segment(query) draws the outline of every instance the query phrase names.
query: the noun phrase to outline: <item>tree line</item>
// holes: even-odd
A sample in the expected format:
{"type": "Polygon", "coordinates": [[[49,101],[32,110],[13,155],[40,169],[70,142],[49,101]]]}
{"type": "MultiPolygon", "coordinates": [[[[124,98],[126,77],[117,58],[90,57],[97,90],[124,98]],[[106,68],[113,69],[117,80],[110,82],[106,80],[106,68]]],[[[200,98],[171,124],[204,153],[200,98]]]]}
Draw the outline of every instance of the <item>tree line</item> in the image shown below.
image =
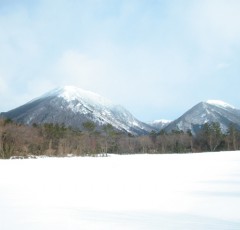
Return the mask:
{"type": "Polygon", "coordinates": [[[173,131],[167,134],[163,131],[158,132],[152,131],[149,135],[143,136],[135,136],[121,132],[115,130],[110,124],[103,126],[101,130],[97,130],[95,124],[91,122],[85,122],[83,125],[83,130],[78,130],[68,127],[63,124],[46,124],[40,125],[34,124],[30,126],[18,124],[8,119],[0,119],[0,158],[5,159],[13,157],[23,157],[44,155],[51,156],[65,156],[69,154],[80,156],[95,156],[99,154],[113,153],[120,154],[147,153],[180,153],[199,152],[212,151],[235,150],[240,149],[240,132],[234,124],[230,124],[227,132],[223,134],[219,123],[208,123],[204,124],[200,131],[194,136],[191,132],[173,131]]]}

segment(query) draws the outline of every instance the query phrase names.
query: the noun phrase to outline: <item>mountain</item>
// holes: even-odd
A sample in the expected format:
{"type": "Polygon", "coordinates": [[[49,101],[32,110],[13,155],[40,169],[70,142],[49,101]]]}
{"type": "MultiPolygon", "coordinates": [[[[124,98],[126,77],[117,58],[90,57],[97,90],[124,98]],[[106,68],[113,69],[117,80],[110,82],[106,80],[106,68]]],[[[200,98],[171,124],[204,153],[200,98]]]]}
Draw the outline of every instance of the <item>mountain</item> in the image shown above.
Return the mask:
{"type": "Polygon", "coordinates": [[[161,119],[159,120],[155,120],[151,122],[148,122],[149,125],[153,127],[158,131],[160,131],[166,127],[171,121],[169,120],[161,119]]]}
{"type": "Polygon", "coordinates": [[[185,113],[180,117],[172,122],[163,129],[167,132],[171,132],[173,130],[182,131],[186,132],[190,129],[193,134],[196,134],[199,130],[205,123],[218,122],[220,123],[220,126],[223,132],[227,131],[229,124],[233,123],[240,129],[240,110],[222,101],[214,100],[207,100],[209,101],[199,103],[193,107],[185,113]]]}
{"type": "Polygon", "coordinates": [[[107,124],[111,124],[115,129],[135,135],[147,134],[148,132],[152,131],[153,127],[137,120],[131,113],[121,106],[117,105],[95,93],[77,88],[73,86],[64,86],[66,87],[56,89],[45,94],[44,95],[8,112],[2,113],[3,116],[11,119],[17,122],[25,124],[30,124],[37,123],[35,124],[52,123],[63,123],[67,126],[82,129],[83,127],[83,123],[89,121],[94,122],[98,128],[107,124]]]}

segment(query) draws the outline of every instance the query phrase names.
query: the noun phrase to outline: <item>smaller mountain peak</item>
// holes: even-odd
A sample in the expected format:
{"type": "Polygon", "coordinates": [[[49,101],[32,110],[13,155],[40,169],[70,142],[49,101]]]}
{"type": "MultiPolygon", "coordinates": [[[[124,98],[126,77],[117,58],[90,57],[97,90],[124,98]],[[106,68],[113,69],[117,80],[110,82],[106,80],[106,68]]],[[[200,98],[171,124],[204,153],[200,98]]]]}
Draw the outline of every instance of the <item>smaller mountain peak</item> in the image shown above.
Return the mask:
{"type": "Polygon", "coordinates": [[[224,108],[230,108],[235,109],[235,107],[223,101],[219,100],[207,100],[206,103],[212,105],[224,108]]]}
{"type": "Polygon", "coordinates": [[[160,120],[155,120],[150,123],[154,124],[161,123],[163,124],[167,124],[171,122],[171,120],[163,119],[158,119],[160,120]]]}
{"type": "Polygon", "coordinates": [[[171,121],[169,120],[163,119],[159,119],[161,120],[155,120],[147,123],[150,125],[155,128],[159,131],[166,127],[169,123],[170,124],[171,121]]]}

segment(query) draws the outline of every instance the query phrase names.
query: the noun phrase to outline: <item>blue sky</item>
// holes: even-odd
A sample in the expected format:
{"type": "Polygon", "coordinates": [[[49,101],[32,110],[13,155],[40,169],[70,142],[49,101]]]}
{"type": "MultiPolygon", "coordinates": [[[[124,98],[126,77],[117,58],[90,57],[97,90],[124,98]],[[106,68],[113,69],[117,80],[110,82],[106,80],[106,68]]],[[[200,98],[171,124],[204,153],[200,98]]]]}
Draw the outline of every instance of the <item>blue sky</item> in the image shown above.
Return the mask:
{"type": "Polygon", "coordinates": [[[8,111],[56,87],[67,85],[74,85],[97,93],[125,107],[139,119],[143,121],[149,121],[162,118],[169,119],[175,119],[192,106],[201,101],[212,99],[222,100],[240,108],[240,96],[239,92],[240,82],[240,1],[236,0],[104,0],[21,0],[0,0],[0,111],[8,111]]]}

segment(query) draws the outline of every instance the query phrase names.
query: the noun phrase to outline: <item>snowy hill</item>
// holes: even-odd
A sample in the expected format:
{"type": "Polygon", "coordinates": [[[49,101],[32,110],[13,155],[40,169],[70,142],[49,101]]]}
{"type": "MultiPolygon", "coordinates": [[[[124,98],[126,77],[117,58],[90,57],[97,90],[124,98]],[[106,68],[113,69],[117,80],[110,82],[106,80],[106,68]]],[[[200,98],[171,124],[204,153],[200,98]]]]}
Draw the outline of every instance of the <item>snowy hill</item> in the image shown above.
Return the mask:
{"type": "Polygon", "coordinates": [[[170,124],[171,121],[169,120],[162,119],[158,120],[155,120],[147,123],[159,131],[166,127],[169,123],[170,124]]]}
{"type": "Polygon", "coordinates": [[[199,103],[193,107],[185,113],[180,117],[166,126],[164,130],[168,132],[175,130],[180,130],[185,132],[189,129],[194,134],[201,128],[203,124],[208,123],[215,122],[219,122],[223,132],[227,131],[229,124],[233,123],[240,128],[240,110],[235,108],[235,107],[226,103],[222,101],[214,100],[207,100],[209,101],[199,103]]]}
{"type": "Polygon", "coordinates": [[[69,126],[82,129],[82,124],[87,121],[92,121],[99,127],[110,123],[114,128],[121,131],[130,133],[134,135],[149,133],[154,128],[136,119],[131,113],[121,106],[113,104],[112,102],[107,99],[102,97],[99,95],[89,91],[83,90],[73,86],[66,86],[64,87],[55,89],[17,108],[3,114],[4,116],[12,119],[15,121],[26,124],[30,124],[37,123],[35,124],[50,123],[63,123],[67,126],[69,126]]]}

